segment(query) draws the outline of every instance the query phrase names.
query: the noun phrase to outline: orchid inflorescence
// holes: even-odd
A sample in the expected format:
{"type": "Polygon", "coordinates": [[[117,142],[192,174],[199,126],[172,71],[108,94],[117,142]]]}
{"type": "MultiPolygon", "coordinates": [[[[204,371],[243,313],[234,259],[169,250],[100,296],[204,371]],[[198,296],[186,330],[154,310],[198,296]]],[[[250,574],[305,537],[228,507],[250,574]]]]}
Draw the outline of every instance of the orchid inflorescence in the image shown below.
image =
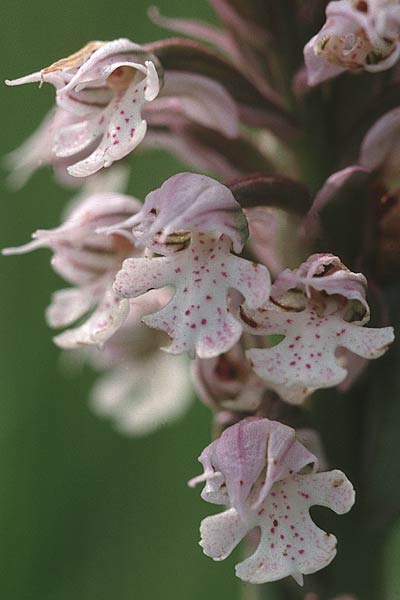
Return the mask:
{"type": "MultiPolygon", "coordinates": [[[[156,23],[196,39],[173,38],[141,46],[127,39],[90,42],[79,51],[31,75],[7,82],[11,86],[32,82],[51,83],[56,89],[56,104],[35,133],[8,157],[13,185],[24,184],[39,166],[50,165],[61,185],[80,186],[60,227],[36,231],[27,245],[3,250],[4,254],[18,254],[49,247],[54,269],[69,286],[54,293],[45,316],[50,327],[64,330],[53,338],[58,347],[71,351],[103,373],[90,394],[94,411],[111,417],[121,431],[141,436],[185,413],[194,389],[214,413],[214,440],[199,456],[205,472],[189,482],[190,487],[203,482],[202,499],[223,506],[225,511],[203,519],[200,542],[205,554],[216,560],[225,559],[245,536],[250,540],[251,555],[236,566],[236,573],[243,581],[260,584],[291,576],[296,582],[330,564],[336,553],[336,537],[316,526],[308,511],[317,504],[340,514],[349,512],[355,500],[354,488],[342,471],[329,469],[321,439],[311,424],[315,393],[326,388],[350,389],[365,371],[369,360],[382,356],[395,338],[382,305],[382,291],[391,275],[399,273],[398,246],[400,203],[396,180],[400,173],[398,134],[400,127],[400,98],[384,102],[388,85],[399,88],[400,2],[385,0],[335,0],[328,3],[323,25],[323,1],[293,2],[291,20],[305,49],[287,61],[276,41],[285,18],[274,2],[210,0],[221,21],[220,30],[203,23],[163,17],[153,8],[150,14],[156,23]],[[329,168],[316,165],[311,179],[309,163],[317,159],[306,117],[310,98],[344,103],[334,85],[345,77],[347,86],[356,88],[362,77],[376,80],[370,98],[363,103],[364,119],[353,113],[346,119],[353,143],[347,146],[343,129],[330,132],[329,168]],[[141,201],[125,193],[129,155],[149,147],[162,147],[199,172],[176,173],[141,201]],[[369,327],[371,298],[374,306],[374,327],[369,327]],[[314,188],[312,197],[304,183],[314,188]]],[[[306,599],[319,597],[310,589],[306,599]]]]}

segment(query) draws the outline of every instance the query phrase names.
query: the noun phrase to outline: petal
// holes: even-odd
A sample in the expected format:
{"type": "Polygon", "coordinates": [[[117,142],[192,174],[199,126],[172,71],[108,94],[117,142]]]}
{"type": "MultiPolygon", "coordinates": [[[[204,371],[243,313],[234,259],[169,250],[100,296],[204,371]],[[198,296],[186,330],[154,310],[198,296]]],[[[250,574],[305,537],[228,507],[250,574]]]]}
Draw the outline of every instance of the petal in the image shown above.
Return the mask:
{"type": "Polygon", "coordinates": [[[205,126],[218,131],[230,138],[239,136],[239,118],[237,105],[222,85],[206,76],[176,71],[167,71],[165,75],[164,84],[160,98],[154,104],[152,110],[163,110],[163,104],[166,103],[166,107],[181,112],[188,118],[205,126]]]}
{"type": "Polygon", "coordinates": [[[10,153],[6,157],[6,165],[10,170],[9,181],[12,186],[16,188],[22,187],[39,167],[55,163],[55,156],[53,146],[55,132],[61,128],[65,127],[76,121],[76,117],[59,108],[50,111],[46,116],[35,132],[18,148],[10,153]]]}
{"type": "Polygon", "coordinates": [[[248,172],[259,171],[269,172],[272,166],[266,157],[256,146],[249,137],[243,134],[236,138],[229,138],[214,129],[209,129],[194,122],[181,115],[165,110],[161,113],[147,110],[144,113],[149,124],[149,129],[143,143],[145,147],[164,149],[173,154],[184,164],[190,166],[195,170],[205,172],[230,181],[248,172]]]}
{"type": "MultiPolygon", "coordinates": [[[[118,67],[121,62],[121,55],[127,61],[135,67],[138,63],[134,61],[135,55],[145,55],[143,47],[125,38],[118,39],[104,43],[86,60],[83,63],[71,79],[66,87],[66,91],[70,91],[80,87],[84,84],[94,81],[104,84],[106,79],[114,69],[118,67]]],[[[138,65],[143,68],[142,64],[138,65]]]]}
{"type": "Polygon", "coordinates": [[[192,357],[209,358],[226,351],[236,343],[242,333],[242,326],[230,313],[227,306],[227,295],[229,288],[238,289],[244,296],[248,304],[252,306],[264,303],[269,294],[269,275],[267,269],[261,266],[254,268],[247,261],[231,255],[229,251],[231,243],[229,239],[223,236],[217,239],[202,234],[192,235],[192,241],[189,247],[169,257],[146,259],[129,259],[124,261],[122,269],[117,275],[114,288],[117,293],[124,297],[135,297],[150,289],[173,285],[175,289],[175,294],[171,301],[160,311],[144,318],[144,322],[150,326],[166,331],[172,340],[167,352],[175,354],[186,352],[192,357]]]}
{"type": "Polygon", "coordinates": [[[239,515],[233,508],[222,513],[203,519],[200,529],[201,538],[200,545],[202,546],[204,554],[212,558],[216,561],[223,560],[228,557],[241,540],[248,532],[249,528],[247,524],[243,523],[239,515]]]}
{"type": "Polygon", "coordinates": [[[188,366],[185,360],[157,352],[149,357],[129,362],[129,366],[120,367],[110,371],[96,383],[91,393],[91,404],[95,412],[102,416],[110,417],[114,422],[118,430],[128,435],[141,436],[154,431],[176,420],[186,412],[192,400],[192,396],[188,372],[188,366]]]}
{"type": "Polygon", "coordinates": [[[83,345],[97,345],[101,348],[104,344],[119,328],[127,317],[129,310],[129,302],[108,291],[92,315],[87,319],[83,325],[74,329],[67,330],[54,338],[54,342],[60,347],[66,349],[78,348],[83,345]]]}
{"type": "Polygon", "coordinates": [[[67,326],[74,322],[88,312],[96,303],[96,299],[93,294],[93,290],[89,288],[67,288],[55,292],[52,296],[51,302],[46,311],[46,320],[50,327],[55,328],[59,328],[67,326]]]}
{"type": "Polygon", "coordinates": [[[338,514],[344,514],[350,510],[354,502],[354,491],[351,484],[341,471],[332,471],[327,473],[320,473],[313,475],[296,475],[276,484],[259,512],[254,515],[253,526],[259,526],[261,530],[261,539],[257,550],[252,556],[236,566],[236,573],[242,580],[254,583],[262,583],[278,580],[290,575],[301,584],[303,574],[311,574],[327,566],[333,559],[336,553],[336,539],[332,534],[327,534],[316,526],[310,517],[309,510],[311,506],[320,505],[329,508],[338,514]]]}
{"type": "Polygon", "coordinates": [[[264,502],[274,484],[292,474],[302,470],[305,466],[312,464],[317,468],[318,462],[315,456],[296,439],[294,429],[275,421],[259,417],[248,417],[225,429],[221,436],[207,447],[198,459],[203,465],[204,473],[190,482],[191,487],[205,481],[206,485],[201,494],[202,498],[208,502],[229,504],[238,512],[243,520],[247,522],[249,506],[253,512],[264,502]],[[263,482],[254,487],[263,472],[263,482]]]}
{"type": "Polygon", "coordinates": [[[316,54],[315,49],[319,34],[317,34],[307,43],[304,49],[304,58],[307,72],[308,82],[309,86],[315,86],[346,71],[346,68],[328,61],[326,57],[322,54],[316,54]]]}
{"type": "Polygon", "coordinates": [[[255,372],[267,382],[285,386],[279,389],[283,399],[291,403],[300,403],[303,397],[315,389],[336,386],[346,378],[347,371],[339,365],[335,354],[337,347],[344,347],[361,356],[368,358],[376,358],[382,355],[394,338],[393,328],[370,329],[349,323],[333,315],[322,318],[310,308],[299,313],[281,310],[275,307],[269,307],[244,318],[249,328],[255,334],[279,334],[285,336],[284,340],[272,348],[252,349],[247,352],[248,359],[253,363],[255,372]]]}
{"type": "Polygon", "coordinates": [[[134,79],[125,92],[118,92],[113,99],[103,114],[104,120],[104,135],[99,145],[94,152],[85,159],[68,168],[68,172],[75,177],[84,177],[94,173],[103,167],[109,167],[113,162],[126,156],[141,142],[145,135],[147,127],[146,123],[141,116],[141,108],[146,101],[147,77],[139,82],[134,79]]]}
{"type": "Polygon", "coordinates": [[[99,115],[90,120],[85,120],[59,129],[56,133],[54,140],[54,151],[57,157],[69,157],[83,151],[96,142],[103,131],[102,121],[103,117],[99,115]]]}
{"type": "MultiPolygon", "coordinates": [[[[221,472],[227,487],[230,503],[244,519],[245,513],[246,501],[253,486],[264,468],[267,448],[271,426],[271,422],[266,419],[255,418],[242,420],[237,424],[225,430],[216,444],[213,459],[213,464],[217,471],[221,472]]],[[[205,500],[208,498],[202,496],[205,500]]]]}
{"type": "Polygon", "coordinates": [[[136,218],[137,227],[134,233],[141,244],[160,252],[160,244],[164,243],[169,235],[179,232],[222,233],[232,239],[234,251],[240,253],[248,236],[247,222],[243,212],[231,192],[227,187],[207,176],[191,173],[179,173],[166,181],[160,188],[149,193],[146,198],[142,209],[136,218]]]}

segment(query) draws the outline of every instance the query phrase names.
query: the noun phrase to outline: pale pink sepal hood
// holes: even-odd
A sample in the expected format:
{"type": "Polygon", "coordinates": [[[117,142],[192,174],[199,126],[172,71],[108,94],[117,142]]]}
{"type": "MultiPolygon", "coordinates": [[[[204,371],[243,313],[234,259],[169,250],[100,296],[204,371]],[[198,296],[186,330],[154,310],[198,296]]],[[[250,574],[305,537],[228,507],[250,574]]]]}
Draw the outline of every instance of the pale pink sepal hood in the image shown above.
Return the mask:
{"type": "Polygon", "coordinates": [[[307,465],[312,465],[314,469],[318,469],[318,459],[297,441],[294,430],[278,422],[256,417],[249,417],[226,429],[219,438],[210,444],[202,453],[199,458],[204,470],[203,474],[191,480],[188,484],[192,487],[202,482],[206,483],[202,493],[202,498],[211,503],[228,505],[236,509],[244,521],[249,509],[256,510],[263,502],[276,482],[287,477],[291,473],[299,472],[307,465]],[[263,472],[263,482],[259,487],[257,494],[250,497],[250,493],[263,472]]]}
{"type": "MultiPolygon", "coordinates": [[[[175,252],[185,245],[193,232],[223,234],[231,240],[235,252],[240,253],[248,237],[248,231],[247,220],[240,206],[229,189],[217,181],[204,175],[185,172],[172,176],[159,188],[148,194],[141,210],[129,220],[120,224],[124,229],[132,228],[132,234],[136,244],[161,254],[167,255],[175,252]]],[[[109,232],[118,230],[119,225],[115,225],[109,232]]]]}

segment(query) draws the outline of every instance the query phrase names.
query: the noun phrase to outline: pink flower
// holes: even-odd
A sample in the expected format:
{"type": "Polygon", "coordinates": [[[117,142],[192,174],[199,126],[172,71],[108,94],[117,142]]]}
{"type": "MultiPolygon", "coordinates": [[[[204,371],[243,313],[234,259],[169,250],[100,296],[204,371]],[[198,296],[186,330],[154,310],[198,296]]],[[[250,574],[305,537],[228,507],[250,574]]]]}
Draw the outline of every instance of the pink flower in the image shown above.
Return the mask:
{"type": "Polygon", "coordinates": [[[270,304],[255,311],[240,310],[242,318],[247,325],[246,329],[256,335],[279,335],[285,337],[270,347],[249,349],[247,355],[256,373],[262,378],[288,402],[299,405],[314,389],[336,386],[346,378],[347,370],[339,364],[336,354],[337,348],[343,348],[363,358],[371,359],[380,357],[394,340],[393,327],[374,329],[361,327],[369,321],[369,308],[365,299],[366,281],[362,275],[348,271],[336,256],[329,255],[313,255],[297,271],[284,271],[272,287],[270,304]]]}
{"type": "MultiPolygon", "coordinates": [[[[6,83],[13,86],[33,82],[48,82],[54,85],[57,91],[56,100],[58,108],[47,137],[49,147],[46,151],[55,157],[46,156],[47,162],[66,158],[69,162],[68,173],[76,177],[88,176],[122,158],[135,149],[145,136],[147,125],[140,112],[145,103],[154,100],[158,94],[160,85],[155,62],[156,58],[145,53],[141,47],[126,39],[119,39],[111,42],[90,42],[78,52],[47,67],[36,73],[6,83]],[[65,110],[70,116],[63,122],[65,110]],[[83,152],[85,158],[79,159],[83,152]]],[[[44,159],[41,153],[43,135],[32,148],[37,152],[39,162],[44,159]]]]}
{"type": "Polygon", "coordinates": [[[335,556],[336,537],[324,532],[313,523],[309,514],[310,507],[318,504],[330,508],[339,514],[349,511],[354,502],[354,490],[344,474],[339,471],[305,474],[304,468],[312,464],[315,471],[318,467],[318,460],[296,439],[294,429],[267,419],[248,418],[229,428],[215,441],[205,449],[199,459],[204,468],[204,474],[188,482],[192,486],[205,480],[202,498],[210,503],[227,505],[228,509],[224,512],[204,519],[201,525],[201,543],[204,553],[216,560],[224,560],[242,539],[256,526],[261,530],[261,538],[254,554],[236,566],[236,576],[252,583],[263,583],[280,579],[290,575],[301,585],[303,575],[316,572],[331,562],[335,556]]]}
{"type": "Polygon", "coordinates": [[[53,230],[39,230],[33,234],[34,241],[18,248],[10,248],[3,251],[4,254],[19,254],[40,248],[50,248],[53,252],[52,266],[57,273],[74,286],[55,292],[46,315],[50,327],[64,327],[70,325],[88,313],[88,318],[82,325],[68,330],[53,339],[62,348],[72,348],[87,344],[97,344],[101,346],[118,328],[125,319],[129,310],[129,302],[122,299],[112,291],[112,284],[115,274],[120,267],[123,258],[135,251],[131,242],[117,234],[110,236],[96,232],[99,227],[109,226],[139,209],[140,205],[137,201],[125,195],[106,192],[99,192],[82,198],[73,208],[63,225],[53,230]]]}
{"type": "Polygon", "coordinates": [[[165,331],[173,341],[167,351],[175,354],[186,352],[192,357],[210,358],[228,350],[238,341],[242,332],[242,325],[230,312],[228,305],[228,290],[232,288],[240,292],[244,297],[248,306],[254,308],[262,305],[268,299],[270,284],[269,274],[266,268],[233,255],[230,251],[232,246],[235,252],[240,252],[247,237],[247,226],[245,217],[229,189],[206,176],[184,173],[171,178],[159,189],[149,194],[139,214],[121,225],[126,228],[133,225],[132,236],[136,243],[165,256],[126,259],[114,285],[115,292],[124,298],[138,297],[150,289],[174,286],[175,294],[169,303],[161,310],[144,318],[144,322],[150,326],[165,331]]]}
{"type": "Polygon", "coordinates": [[[399,40],[400,32],[400,4],[387,0],[336,0],[329,2],[326,11],[327,21],[319,33],[310,40],[305,47],[304,53],[309,85],[316,85],[347,70],[357,71],[362,70],[373,72],[381,71],[390,68],[397,62],[400,52],[399,40]]]}

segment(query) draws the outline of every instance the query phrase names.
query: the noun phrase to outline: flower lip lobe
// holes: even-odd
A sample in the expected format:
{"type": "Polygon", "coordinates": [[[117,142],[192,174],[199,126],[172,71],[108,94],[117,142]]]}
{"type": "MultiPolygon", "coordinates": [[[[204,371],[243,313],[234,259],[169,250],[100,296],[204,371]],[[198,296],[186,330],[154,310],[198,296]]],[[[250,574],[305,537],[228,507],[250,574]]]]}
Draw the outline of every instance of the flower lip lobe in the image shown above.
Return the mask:
{"type": "Polygon", "coordinates": [[[204,519],[201,525],[201,545],[205,554],[216,560],[224,560],[245,535],[255,527],[261,530],[261,538],[254,554],[236,566],[236,574],[243,580],[252,583],[264,583],[277,580],[290,575],[302,586],[303,574],[314,573],[331,562],[336,554],[336,537],[325,533],[314,524],[309,514],[310,506],[319,505],[327,507],[339,514],[348,513],[354,502],[354,491],[352,485],[341,471],[305,474],[301,472],[307,464],[314,463],[314,468],[318,467],[317,458],[295,439],[294,430],[279,423],[260,418],[249,418],[225,430],[222,436],[205,449],[199,459],[204,468],[204,474],[188,483],[192,486],[205,481],[202,498],[212,503],[228,505],[226,511],[204,519]]]}

